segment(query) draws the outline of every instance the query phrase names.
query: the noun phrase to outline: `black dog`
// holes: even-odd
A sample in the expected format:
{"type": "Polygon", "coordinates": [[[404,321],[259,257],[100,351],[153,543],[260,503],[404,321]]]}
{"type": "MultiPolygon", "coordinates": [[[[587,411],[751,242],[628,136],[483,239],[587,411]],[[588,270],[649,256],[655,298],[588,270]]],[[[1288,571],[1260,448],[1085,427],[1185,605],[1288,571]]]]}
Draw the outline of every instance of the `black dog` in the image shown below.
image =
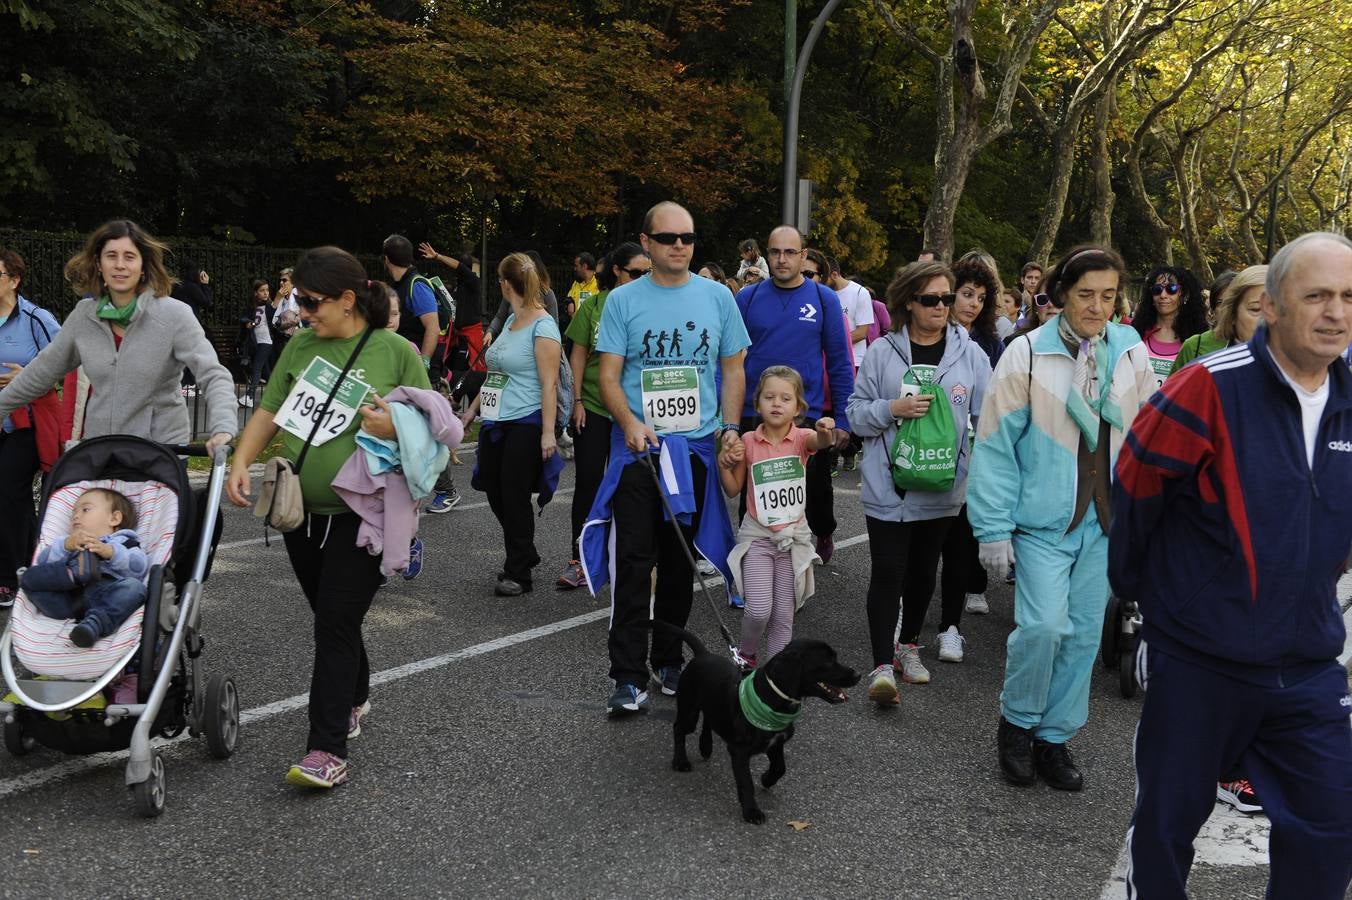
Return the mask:
{"type": "MultiPolygon", "coordinates": [[[[728,746],[744,821],[761,825],[766,817],[757,804],[750,770],[750,757],[765,753],[771,764],[760,780],[766,789],[774,785],[786,772],[784,746],[795,732],[790,720],[801,712],[804,698],[817,697],[835,705],[849,699],[842,689],[859,684],[860,674],[838,662],[835,651],[823,641],[797,638],[755,671],[749,689],[755,696],[741,698],[743,675],[731,660],[711,654],[693,634],[677,628],[695,656],[682,672],[677,693],[677,715],[673,730],[674,743],[673,770],[684,772],[692,770],[685,743],[703,714],[704,721],[698,748],[706,760],[712,754],[712,733],[717,733],[728,746]],[[748,711],[762,726],[753,723],[748,717],[748,711]]],[[[658,627],[674,627],[656,621],[658,627]]]]}

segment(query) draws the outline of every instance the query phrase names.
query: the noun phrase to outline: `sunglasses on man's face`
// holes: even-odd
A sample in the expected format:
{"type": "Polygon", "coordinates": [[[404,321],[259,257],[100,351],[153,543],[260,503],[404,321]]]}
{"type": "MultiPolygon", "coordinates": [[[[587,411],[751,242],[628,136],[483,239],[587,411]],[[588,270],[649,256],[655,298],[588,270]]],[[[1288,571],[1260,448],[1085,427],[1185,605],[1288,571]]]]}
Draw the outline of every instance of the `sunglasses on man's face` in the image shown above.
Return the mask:
{"type": "Polygon", "coordinates": [[[956,300],[956,295],[952,293],[944,294],[921,294],[914,297],[915,301],[928,308],[934,308],[938,306],[942,303],[945,307],[949,307],[953,306],[956,300]]]}
{"type": "Polygon", "coordinates": [[[1180,285],[1176,283],[1169,283],[1165,284],[1155,284],[1152,288],[1152,294],[1157,297],[1164,295],[1166,292],[1171,296],[1177,295],[1180,290],[1180,285]]]}
{"type": "Polygon", "coordinates": [[[667,246],[675,245],[679,240],[684,246],[690,246],[694,244],[696,240],[696,234],[693,232],[684,232],[680,233],[672,232],[660,232],[647,235],[650,239],[660,244],[667,246]]]}
{"type": "Polygon", "coordinates": [[[1058,309],[1064,308],[1064,301],[1059,297],[1054,297],[1045,293],[1039,293],[1034,296],[1034,301],[1038,307],[1044,308],[1050,305],[1058,309]]]}

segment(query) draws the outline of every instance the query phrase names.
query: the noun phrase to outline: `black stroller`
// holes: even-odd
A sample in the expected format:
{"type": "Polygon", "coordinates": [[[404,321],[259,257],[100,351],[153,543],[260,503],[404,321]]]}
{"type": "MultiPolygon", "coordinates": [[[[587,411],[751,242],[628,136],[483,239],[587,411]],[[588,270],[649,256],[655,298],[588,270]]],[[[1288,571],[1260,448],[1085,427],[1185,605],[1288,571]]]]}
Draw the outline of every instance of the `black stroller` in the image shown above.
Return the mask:
{"type": "Polygon", "coordinates": [[[1119,692],[1123,698],[1132,699],[1138,690],[1137,669],[1137,653],[1143,620],[1137,605],[1134,601],[1127,601],[1115,596],[1110,596],[1104,620],[1101,648],[1101,659],[1105,669],[1118,669],[1119,681],[1119,692]]]}
{"type": "Polygon", "coordinates": [[[83,650],[68,640],[73,621],[47,618],[20,592],[0,644],[0,668],[9,692],[0,702],[4,744],[12,755],[26,755],[37,743],[70,755],[130,749],[125,779],[137,810],[146,817],[162,814],[166,797],[165,767],[160,750],[151,746],[152,737],[176,738],[186,728],[192,736],[204,736],[211,756],[223,760],[235,751],[239,734],[239,700],[233,679],[219,672],[206,679],[203,671],[200,601],[222,525],[220,505],[225,479],[226,449],[217,450],[207,490],[195,495],[178,454],[206,456],[201,446],[163,446],[137,437],[117,435],[88,439],[61,456],[48,477],[41,501],[39,551],[69,531],[75,499],[89,488],[107,487],[125,494],[137,510],[137,533],[150,561],[146,604],[116,631],[83,650]],[[111,703],[104,691],[129,668],[137,673],[135,702],[111,703]],[[18,675],[14,656],[26,672],[18,675]]]}

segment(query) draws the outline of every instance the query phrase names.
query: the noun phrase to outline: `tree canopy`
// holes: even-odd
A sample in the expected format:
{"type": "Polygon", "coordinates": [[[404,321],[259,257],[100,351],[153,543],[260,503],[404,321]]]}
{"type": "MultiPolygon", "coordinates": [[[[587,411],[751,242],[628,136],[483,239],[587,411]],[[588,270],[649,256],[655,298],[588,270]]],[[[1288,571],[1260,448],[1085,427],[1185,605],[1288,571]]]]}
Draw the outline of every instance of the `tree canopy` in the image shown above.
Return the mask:
{"type": "MultiPolygon", "coordinates": [[[[779,0],[600,0],[423,0],[0,0],[0,113],[0,222],[34,230],[86,230],[113,214],[136,217],[156,232],[289,246],[332,241],[368,252],[393,230],[446,247],[489,231],[491,254],[531,246],[556,259],[631,238],[647,205],[670,196],[692,207],[703,242],[696,256],[731,263],[736,242],[779,224],[784,10],[779,0]]],[[[1352,87],[1344,76],[1352,49],[1352,21],[1311,0],[1040,0],[979,4],[974,0],[856,0],[840,5],[812,59],[803,98],[800,174],[819,183],[812,242],[879,284],[924,243],[953,253],[981,244],[1007,269],[1092,236],[1119,244],[1135,269],[1171,259],[1203,274],[1263,260],[1268,248],[1306,229],[1345,227],[1352,179],[1352,87]]],[[[816,1],[800,5],[800,21],[821,9],[816,1]]]]}

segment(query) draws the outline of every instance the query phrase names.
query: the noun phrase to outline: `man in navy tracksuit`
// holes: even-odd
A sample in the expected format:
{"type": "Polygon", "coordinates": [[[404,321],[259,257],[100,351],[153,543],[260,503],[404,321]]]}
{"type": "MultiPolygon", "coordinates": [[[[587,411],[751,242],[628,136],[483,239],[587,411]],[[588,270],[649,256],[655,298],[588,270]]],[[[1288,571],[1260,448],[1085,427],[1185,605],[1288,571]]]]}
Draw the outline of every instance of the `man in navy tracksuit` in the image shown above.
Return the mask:
{"type": "Polygon", "coordinates": [[[1138,415],[1118,459],[1110,540],[1110,577],[1119,596],[1139,602],[1145,620],[1138,672],[1148,691],[1136,737],[1137,803],[1129,834],[1128,897],[1182,898],[1193,857],[1192,841],[1213,809],[1215,782],[1238,763],[1253,784],[1271,822],[1269,898],[1343,898],[1352,877],[1352,705],[1345,671],[1337,660],[1346,636],[1334,587],[1352,551],[1352,375],[1339,357],[1352,338],[1352,241],[1320,232],[1298,238],[1272,258],[1263,303],[1264,324],[1250,342],[1205,357],[1170,379],[1138,415]]]}
{"type": "MultiPolygon", "coordinates": [[[[837,294],[817,280],[804,277],[805,256],[802,236],[794,226],[784,225],[771,231],[767,248],[772,278],[741,289],[735,300],[752,342],[745,361],[747,390],[741,422],[742,432],[753,431],[758,424],[755,390],[764,369],[772,365],[788,365],[798,371],[804,382],[804,399],[808,405],[803,426],[810,429],[831,397],[839,400],[834,411],[837,445],[844,446],[849,429],[843,402],[853,393],[854,375],[844,317],[837,294]]],[[[823,562],[829,562],[833,549],[833,535],[837,525],[834,515],[829,453],[814,454],[807,465],[806,517],[823,562]]]]}

